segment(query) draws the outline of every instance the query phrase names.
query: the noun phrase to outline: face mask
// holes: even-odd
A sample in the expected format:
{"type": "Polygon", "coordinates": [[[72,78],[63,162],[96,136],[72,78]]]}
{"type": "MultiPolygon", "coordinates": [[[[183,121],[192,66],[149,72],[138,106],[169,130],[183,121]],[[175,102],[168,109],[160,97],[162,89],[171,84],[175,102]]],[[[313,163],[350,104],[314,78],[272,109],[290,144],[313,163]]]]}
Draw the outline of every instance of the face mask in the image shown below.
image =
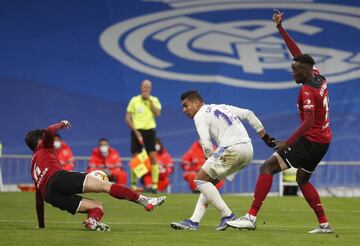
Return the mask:
{"type": "Polygon", "coordinates": [[[99,148],[100,152],[104,155],[108,153],[109,149],[109,146],[105,145],[101,145],[99,148]]]}
{"type": "Polygon", "coordinates": [[[155,146],[155,150],[158,151],[162,150],[161,149],[161,145],[160,144],[156,144],[155,146]]]}
{"type": "Polygon", "coordinates": [[[59,141],[54,141],[54,145],[55,149],[59,149],[61,146],[61,142],[59,141]]]}

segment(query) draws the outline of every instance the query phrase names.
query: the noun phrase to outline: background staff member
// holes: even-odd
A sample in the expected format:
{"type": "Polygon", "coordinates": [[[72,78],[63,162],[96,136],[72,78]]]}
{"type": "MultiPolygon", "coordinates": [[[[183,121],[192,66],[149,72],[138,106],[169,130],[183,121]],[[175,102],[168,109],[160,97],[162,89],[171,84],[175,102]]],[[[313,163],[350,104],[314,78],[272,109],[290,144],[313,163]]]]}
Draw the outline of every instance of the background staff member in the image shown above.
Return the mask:
{"type": "Polygon", "coordinates": [[[121,158],[119,152],[115,149],[111,147],[109,141],[105,138],[101,138],[98,142],[98,147],[94,148],[89,161],[88,168],[87,172],[89,173],[95,170],[101,170],[105,172],[109,178],[109,180],[118,184],[125,185],[127,184],[127,173],[123,168],[121,158]]]}
{"type": "Polygon", "coordinates": [[[61,136],[59,134],[55,134],[54,139],[54,147],[56,151],[58,158],[64,170],[66,170],[70,171],[74,170],[74,166],[75,162],[73,153],[69,145],[63,141],[61,136]]]}

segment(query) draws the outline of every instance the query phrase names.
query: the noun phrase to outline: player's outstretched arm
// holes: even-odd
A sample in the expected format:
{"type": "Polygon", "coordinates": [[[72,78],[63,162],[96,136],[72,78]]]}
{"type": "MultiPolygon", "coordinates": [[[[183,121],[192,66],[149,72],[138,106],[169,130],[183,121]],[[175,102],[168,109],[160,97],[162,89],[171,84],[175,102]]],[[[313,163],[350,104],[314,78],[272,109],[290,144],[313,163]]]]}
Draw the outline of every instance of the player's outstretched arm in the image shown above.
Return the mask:
{"type": "Polygon", "coordinates": [[[69,129],[71,126],[70,122],[66,120],[63,120],[59,122],[51,125],[45,130],[44,138],[43,139],[43,143],[46,148],[50,148],[53,147],[54,141],[54,136],[57,131],[61,129],[65,128],[69,129]]]}
{"type": "Polygon", "coordinates": [[[276,26],[279,31],[280,34],[285,42],[286,45],[293,57],[296,57],[302,54],[301,50],[300,49],[296,43],[292,38],[285,30],[282,26],[282,22],[284,13],[276,9],[274,9],[275,12],[272,19],[276,26]]]}
{"type": "Polygon", "coordinates": [[[37,188],[36,191],[35,195],[36,205],[36,210],[38,222],[38,228],[42,229],[45,228],[44,210],[44,201],[42,196],[39,190],[37,188]]]}
{"type": "Polygon", "coordinates": [[[234,114],[241,120],[246,120],[257,133],[258,133],[264,129],[264,128],[261,122],[255,114],[251,110],[247,109],[245,109],[233,106],[230,106],[234,114]]]}
{"type": "Polygon", "coordinates": [[[272,148],[275,147],[275,138],[271,137],[265,130],[261,122],[258,118],[253,112],[253,111],[232,106],[232,111],[238,116],[240,120],[246,120],[258,134],[263,141],[264,141],[266,145],[272,148]]]}

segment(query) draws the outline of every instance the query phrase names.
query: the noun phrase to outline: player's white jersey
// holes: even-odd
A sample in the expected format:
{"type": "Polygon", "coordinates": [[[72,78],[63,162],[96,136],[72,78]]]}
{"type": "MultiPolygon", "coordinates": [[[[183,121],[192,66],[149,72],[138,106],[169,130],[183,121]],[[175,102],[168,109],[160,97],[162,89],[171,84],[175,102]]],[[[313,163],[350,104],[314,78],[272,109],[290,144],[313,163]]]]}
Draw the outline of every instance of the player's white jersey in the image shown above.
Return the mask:
{"type": "Polygon", "coordinates": [[[212,104],[206,105],[205,103],[199,110],[194,117],[195,125],[200,138],[200,142],[203,148],[206,157],[210,157],[213,152],[213,147],[212,140],[214,140],[219,147],[226,147],[234,144],[250,142],[251,141],[245,128],[240,120],[245,120],[258,132],[264,129],[258,118],[254,115],[252,111],[228,105],[220,104],[222,105],[212,104]]]}

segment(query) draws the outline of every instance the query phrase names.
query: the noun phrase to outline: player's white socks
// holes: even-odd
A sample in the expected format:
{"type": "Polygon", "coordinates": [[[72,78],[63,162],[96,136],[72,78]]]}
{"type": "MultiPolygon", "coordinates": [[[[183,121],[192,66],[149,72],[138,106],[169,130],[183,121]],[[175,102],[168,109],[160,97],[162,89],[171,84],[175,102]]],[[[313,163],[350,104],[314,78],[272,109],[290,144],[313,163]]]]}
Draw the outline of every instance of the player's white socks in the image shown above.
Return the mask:
{"type": "Polygon", "coordinates": [[[191,221],[195,222],[200,223],[201,220],[205,214],[208,206],[208,202],[204,195],[201,193],[199,196],[198,200],[195,207],[193,214],[190,218],[191,221]]]}
{"type": "Polygon", "coordinates": [[[220,213],[222,217],[226,217],[231,215],[232,213],[228,206],[226,204],[221,197],[220,193],[219,192],[214,185],[210,182],[199,180],[194,180],[194,181],[197,186],[197,188],[204,196],[220,213]]]}

